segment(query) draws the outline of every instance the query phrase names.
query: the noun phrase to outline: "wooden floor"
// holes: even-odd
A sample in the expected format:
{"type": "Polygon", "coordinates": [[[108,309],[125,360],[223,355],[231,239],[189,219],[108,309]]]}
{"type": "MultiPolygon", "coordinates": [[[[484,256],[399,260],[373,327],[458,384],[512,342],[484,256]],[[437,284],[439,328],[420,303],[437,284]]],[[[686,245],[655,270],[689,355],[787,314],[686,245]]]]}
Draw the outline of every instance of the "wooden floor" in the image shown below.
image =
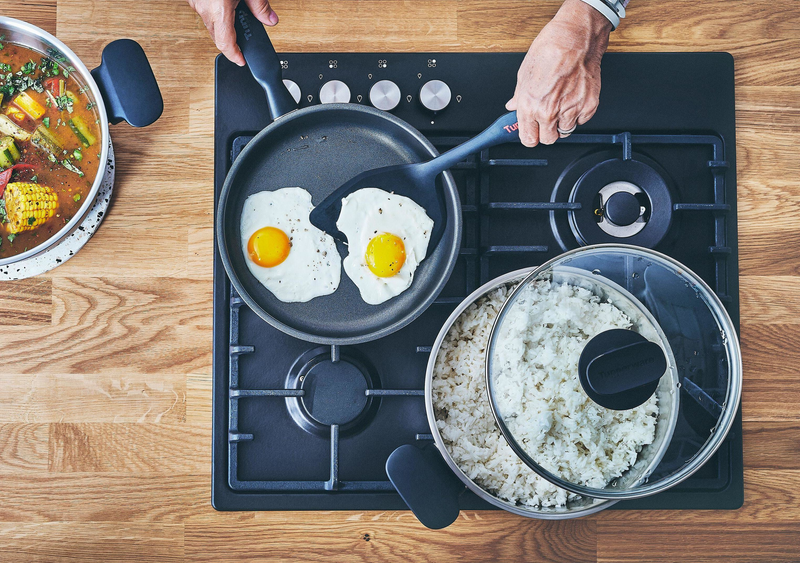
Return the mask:
{"type": "MultiPolygon", "coordinates": [[[[736,58],[738,171],[742,336],[745,366],[744,398],[745,506],[734,512],[607,512],[579,521],[543,522],[495,512],[466,512],[446,531],[428,532],[408,512],[216,513],[210,505],[213,80],[214,48],[199,19],[182,0],[0,0],[0,14],[25,19],[59,35],[90,67],[97,65],[102,46],[118,37],[139,40],[150,57],[165,98],[165,114],[155,126],[137,131],[124,124],[112,127],[118,166],[114,205],[100,230],[79,255],[47,276],[0,285],[0,561],[464,561],[800,561],[800,153],[800,3],[795,0],[632,0],[627,21],[612,35],[611,51],[725,50],[736,58]]],[[[319,51],[523,51],[557,8],[558,0],[275,1],[282,22],[272,35],[277,49],[319,51]]]]}

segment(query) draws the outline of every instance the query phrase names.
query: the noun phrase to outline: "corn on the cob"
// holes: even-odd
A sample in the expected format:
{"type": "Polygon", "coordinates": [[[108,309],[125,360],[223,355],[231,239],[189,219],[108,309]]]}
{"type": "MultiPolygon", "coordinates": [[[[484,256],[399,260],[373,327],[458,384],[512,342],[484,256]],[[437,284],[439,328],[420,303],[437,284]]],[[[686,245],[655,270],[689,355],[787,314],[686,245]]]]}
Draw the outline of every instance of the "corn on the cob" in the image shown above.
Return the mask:
{"type": "Polygon", "coordinates": [[[9,233],[18,233],[36,228],[53,216],[58,206],[57,196],[51,188],[40,184],[25,182],[12,182],[7,185],[4,196],[8,223],[5,227],[9,233]]]}

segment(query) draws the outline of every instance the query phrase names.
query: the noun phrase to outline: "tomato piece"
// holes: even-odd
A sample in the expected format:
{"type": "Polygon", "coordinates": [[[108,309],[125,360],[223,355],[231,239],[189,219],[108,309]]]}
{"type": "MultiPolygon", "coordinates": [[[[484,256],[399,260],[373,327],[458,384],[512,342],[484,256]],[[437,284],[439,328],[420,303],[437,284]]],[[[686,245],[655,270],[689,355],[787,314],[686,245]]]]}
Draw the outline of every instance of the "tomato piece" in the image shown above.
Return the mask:
{"type": "Polygon", "coordinates": [[[33,165],[22,163],[18,163],[9,168],[4,171],[0,172],[0,197],[3,197],[5,189],[11,177],[13,171],[21,169],[27,169],[31,170],[35,168],[33,165]]]}

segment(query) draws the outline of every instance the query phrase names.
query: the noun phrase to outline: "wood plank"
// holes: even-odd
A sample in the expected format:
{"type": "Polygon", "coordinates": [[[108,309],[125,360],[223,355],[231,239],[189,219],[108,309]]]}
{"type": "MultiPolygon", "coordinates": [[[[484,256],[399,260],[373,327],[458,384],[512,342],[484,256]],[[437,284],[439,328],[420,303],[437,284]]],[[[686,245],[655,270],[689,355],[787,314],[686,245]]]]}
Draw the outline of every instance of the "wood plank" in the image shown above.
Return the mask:
{"type": "Polygon", "coordinates": [[[0,362],[6,371],[14,373],[166,373],[200,368],[209,365],[211,360],[210,333],[211,323],[210,310],[211,306],[208,282],[178,281],[167,278],[158,279],[54,278],[53,285],[55,306],[53,327],[29,329],[24,327],[9,331],[0,330],[6,346],[0,347],[0,362]]]}
{"type": "Polygon", "coordinates": [[[21,0],[13,2],[3,2],[2,15],[22,20],[37,26],[54,35],[57,33],[57,0],[21,0]]]}
{"type": "Polygon", "coordinates": [[[52,284],[50,279],[46,277],[38,277],[30,279],[11,281],[4,281],[0,283],[0,326],[43,326],[50,325],[52,321],[52,284]]]}
{"type": "Polygon", "coordinates": [[[72,563],[77,562],[88,563],[97,562],[108,563],[137,561],[142,562],[184,562],[183,526],[164,524],[114,524],[75,522],[33,523],[0,523],[0,545],[2,545],[3,559],[17,563],[40,561],[72,563]]]}
{"type": "Polygon", "coordinates": [[[747,453],[746,464],[749,469],[754,469],[793,470],[797,468],[800,457],[800,418],[790,422],[762,422],[745,424],[743,430],[743,448],[747,453]]]}
{"type": "Polygon", "coordinates": [[[62,373],[33,375],[0,372],[0,422],[160,422],[171,423],[186,421],[186,375],[168,373],[154,375],[133,373],[101,374],[66,374],[62,373]]]}
{"type": "Polygon", "coordinates": [[[434,531],[425,529],[407,512],[369,513],[353,514],[353,518],[343,519],[341,514],[311,512],[272,516],[262,520],[259,514],[253,521],[230,524],[210,524],[186,523],[185,535],[187,561],[198,562],[256,561],[287,562],[349,561],[422,562],[455,561],[461,562],[486,561],[487,554],[497,561],[577,562],[596,560],[595,522],[590,520],[566,521],[539,521],[492,513],[492,518],[484,518],[479,514],[462,515],[456,523],[444,530],[434,531]],[[315,543],[308,543],[305,539],[310,530],[314,530],[315,543]],[[231,538],[247,538],[247,542],[231,541],[231,538]]]}
{"type": "Polygon", "coordinates": [[[49,442],[48,471],[65,473],[80,472],[124,473],[140,475],[153,473],[170,475],[187,473],[200,474],[210,470],[211,458],[209,445],[211,441],[211,428],[209,424],[195,425],[92,423],[77,424],[71,423],[55,423],[49,425],[49,442]]]}
{"type": "Polygon", "coordinates": [[[210,502],[210,474],[194,475],[184,473],[173,475],[160,474],[88,473],[57,473],[43,474],[22,472],[2,475],[2,502],[0,506],[0,522],[123,522],[182,523],[189,515],[213,511],[210,502]]]}
{"type": "Polygon", "coordinates": [[[795,367],[800,360],[800,327],[792,324],[769,324],[744,322],[741,328],[741,339],[744,368],[744,383],[742,403],[743,418],[747,421],[786,420],[800,420],[800,389],[797,384],[797,371],[795,367]]]}
{"type": "Polygon", "coordinates": [[[690,561],[698,563],[716,561],[751,563],[762,561],[794,561],[800,558],[800,544],[796,541],[800,530],[800,524],[776,526],[765,522],[738,525],[714,523],[698,529],[695,524],[642,522],[634,526],[615,522],[599,521],[597,525],[598,543],[597,561],[607,563],[620,562],[653,563],[661,562],[690,561]]]}
{"type": "Polygon", "coordinates": [[[49,440],[47,425],[35,424],[7,424],[0,424],[0,474],[9,473],[18,473],[22,474],[33,471],[46,471],[48,464],[48,444],[49,440]]]}
{"type": "Polygon", "coordinates": [[[742,323],[757,323],[761,325],[779,324],[784,325],[794,325],[800,322],[800,278],[793,276],[747,276],[740,279],[740,303],[742,323]]]}

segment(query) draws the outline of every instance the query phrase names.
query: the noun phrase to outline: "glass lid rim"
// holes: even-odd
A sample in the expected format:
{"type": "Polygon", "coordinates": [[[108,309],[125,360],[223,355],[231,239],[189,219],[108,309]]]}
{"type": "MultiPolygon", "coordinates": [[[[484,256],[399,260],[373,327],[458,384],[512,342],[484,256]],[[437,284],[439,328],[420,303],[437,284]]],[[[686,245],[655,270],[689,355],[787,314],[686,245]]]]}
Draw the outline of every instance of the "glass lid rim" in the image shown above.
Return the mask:
{"type": "Polygon", "coordinates": [[[703,466],[724,442],[738,414],[742,390],[742,359],[738,332],[730,316],[719,298],[706,282],[692,270],[680,262],[656,250],[626,244],[604,243],[575,248],[548,260],[525,276],[504,301],[492,325],[485,353],[484,370],[486,392],[492,414],[503,437],[514,452],[530,469],[549,482],[572,493],[599,499],[620,500],[641,498],[661,492],[674,486],[688,478],[703,466]],[[499,325],[519,292],[544,272],[574,255],[600,251],[615,251],[642,254],[673,267],[699,286],[704,294],[704,302],[719,326],[724,327],[729,335],[724,344],[728,357],[728,385],[723,409],[712,434],[688,462],[680,469],[658,480],[641,483],[631,488],[620,490],[596,489],[575,484],[562,479],[543,468],[521,447],[503,421],[494,399],[491,364],[499,325]]]}

